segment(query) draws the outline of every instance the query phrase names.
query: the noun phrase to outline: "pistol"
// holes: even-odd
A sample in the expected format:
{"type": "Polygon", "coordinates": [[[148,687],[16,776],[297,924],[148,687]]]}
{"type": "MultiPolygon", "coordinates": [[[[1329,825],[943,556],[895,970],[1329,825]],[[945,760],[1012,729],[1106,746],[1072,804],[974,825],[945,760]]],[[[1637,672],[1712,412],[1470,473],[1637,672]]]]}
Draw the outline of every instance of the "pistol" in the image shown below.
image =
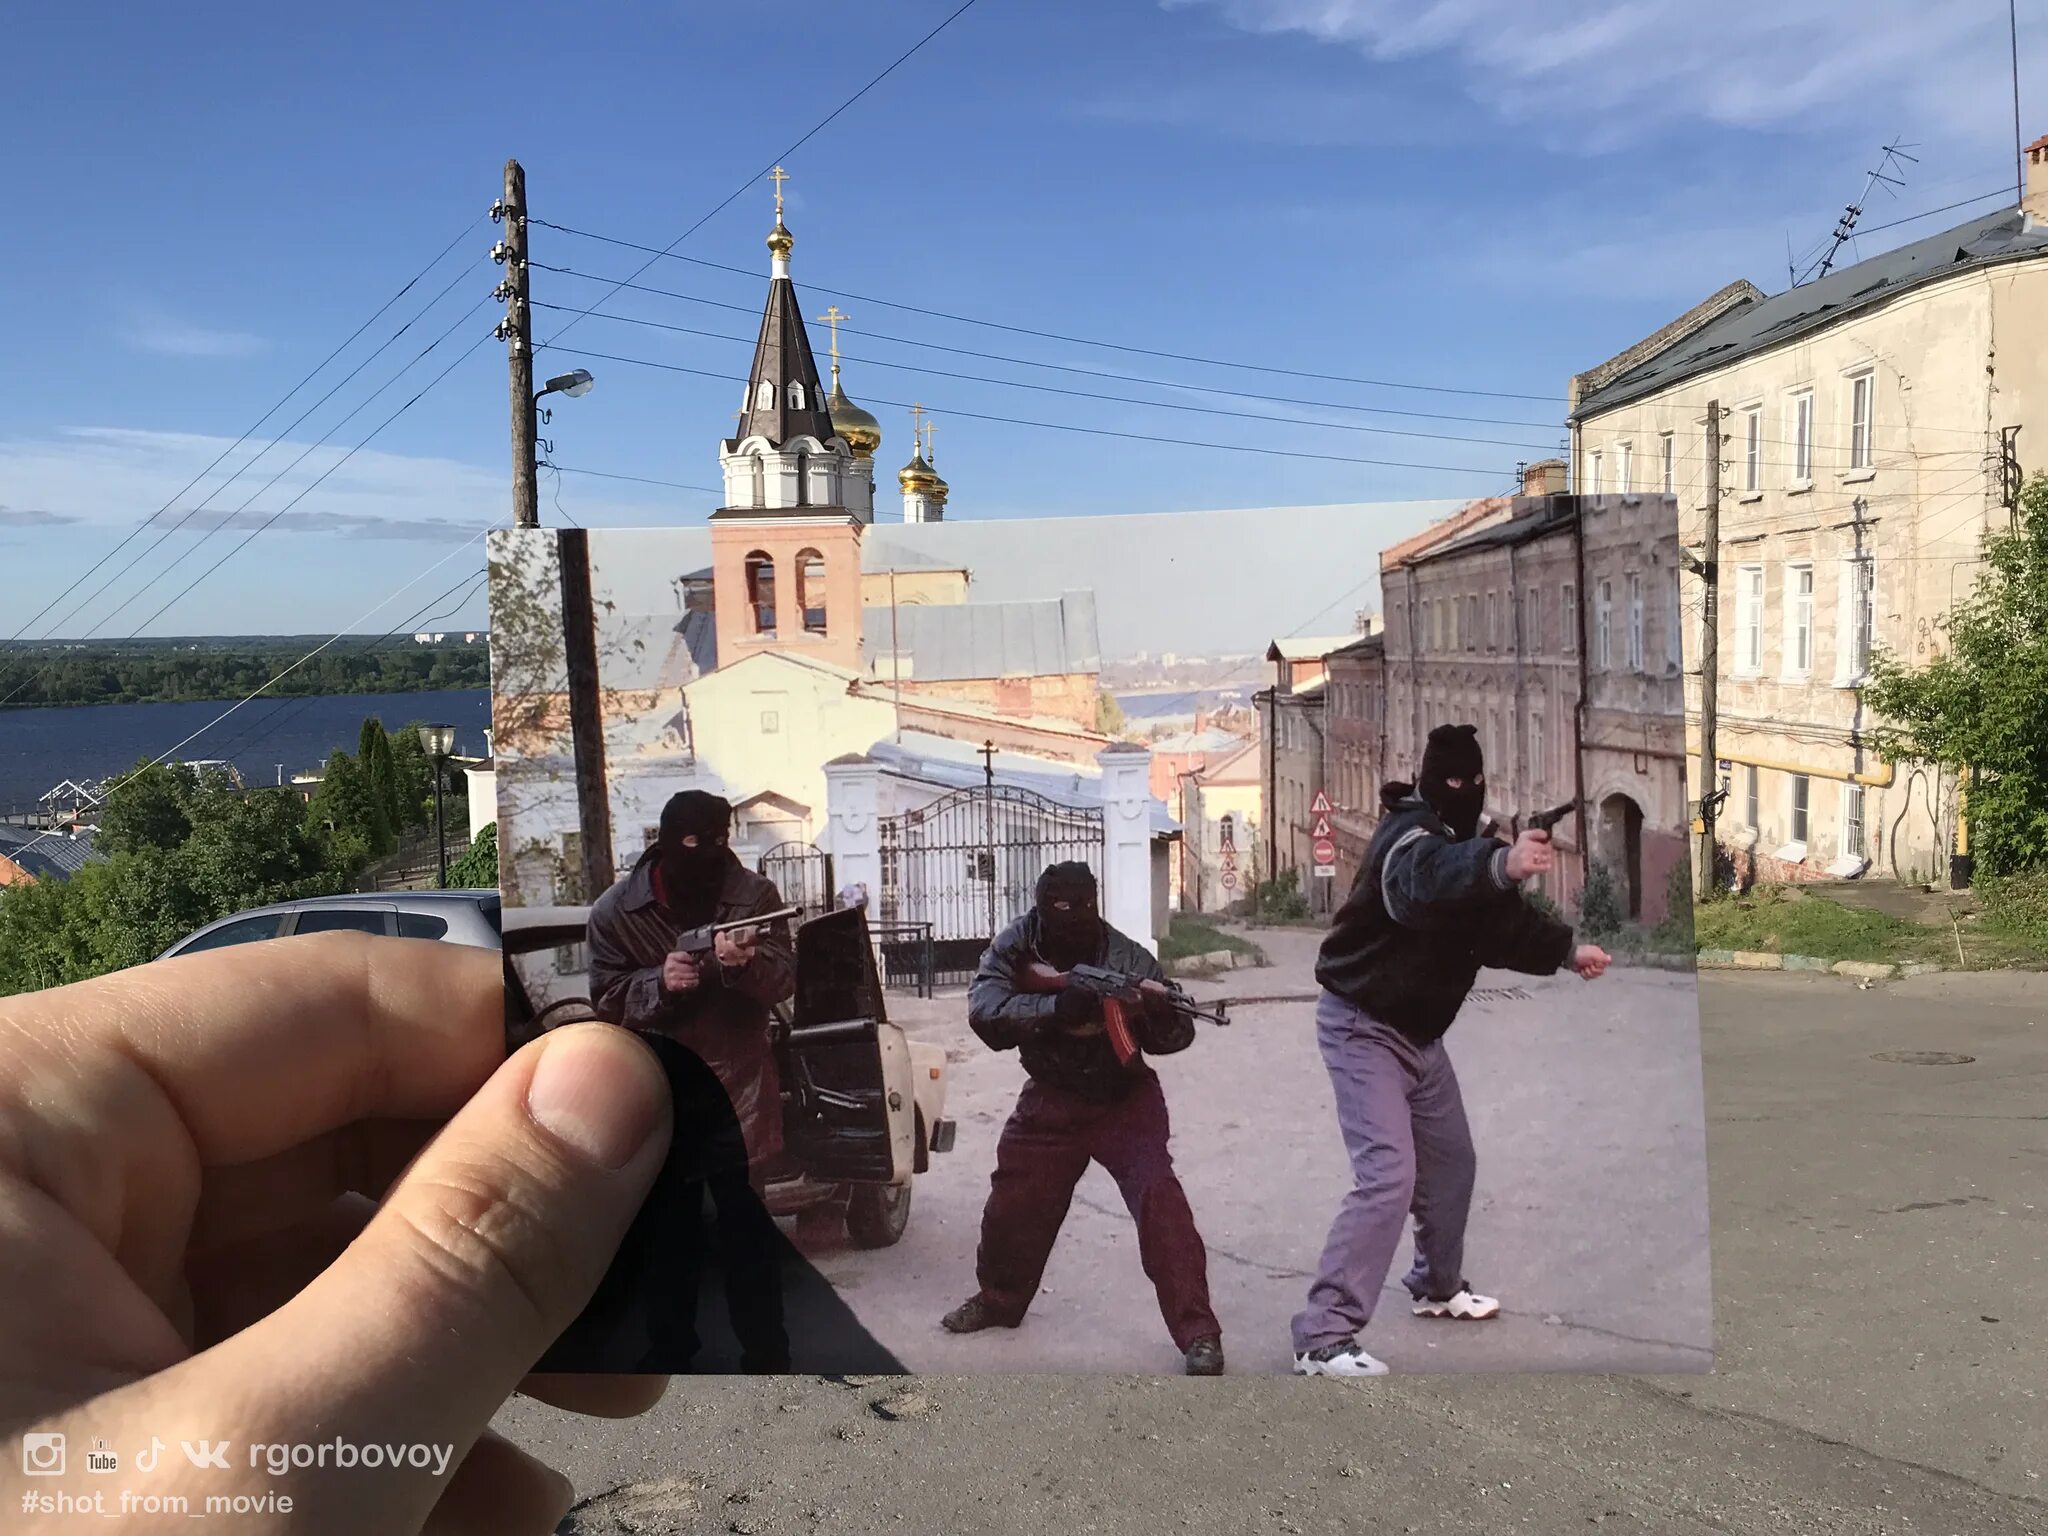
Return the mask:
{"type": "Polygon", "coordinates": [[[1549,809],[1533,813],[1524,818],[1522,824],[1524,830],[1540,831],[1547,834],[1560,821],[1573,814],[1576,808],[1574,803],[1569,802],[1549,809]]]}

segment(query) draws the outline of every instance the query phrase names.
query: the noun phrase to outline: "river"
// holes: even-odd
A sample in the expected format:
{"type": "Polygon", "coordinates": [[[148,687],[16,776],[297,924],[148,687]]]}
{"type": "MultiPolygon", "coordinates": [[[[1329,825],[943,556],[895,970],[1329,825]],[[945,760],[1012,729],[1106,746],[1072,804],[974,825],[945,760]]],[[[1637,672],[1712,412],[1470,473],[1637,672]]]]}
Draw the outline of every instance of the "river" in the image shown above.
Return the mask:
{"type": "Polygon", "coordinates": [[[61,780],[101,778],[130,769],[141,759],[170,754],[174,760],[227,758],[250,784],[268,784],[319,768],[334,749],[355,750],[363,720],[376,715],[392,732],[418,721],[455,725],[459,755],[482,755],[489,721],[489,694],[479,690],[256,699],[211,724],[231,707],[232,700],[0,710],[0,817],[31,803],[61,780]]]}

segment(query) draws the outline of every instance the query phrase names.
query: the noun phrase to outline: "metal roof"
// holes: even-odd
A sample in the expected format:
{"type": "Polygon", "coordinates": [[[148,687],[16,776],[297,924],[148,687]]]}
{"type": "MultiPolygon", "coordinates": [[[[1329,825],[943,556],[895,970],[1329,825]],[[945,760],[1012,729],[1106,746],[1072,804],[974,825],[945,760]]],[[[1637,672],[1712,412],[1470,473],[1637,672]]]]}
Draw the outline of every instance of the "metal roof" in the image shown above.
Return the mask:
{"type": "Polygon", "coordinates": [[[97,851],[92,830],[83,829],[73,834],[0,825],[0,857],[6,857],[25,873],[35,878],[66,878],[101,856],[97,851]]]}
{"type": "Polygon", "coordinates": [[[792,281],[786,277],[771,278],[745,401],[745,414],[730,445],[757,435],[778,449],[795,436],[807,436],[823,444],[836,436],[818,369],[812,353],[792,281]],[[802,385],[804,405],[798,408],[790,404],[790,384],[802,385]],[[763,404],[762,384],[769,386],[763,404]]]}
{"type": "Polygon", "coordinates": [[[1516,498],[1516,509],[1508,519],[1413,558],[1406,563],[1411,567],[1419,567],[1473,552],[1522,544],[1570,526],[1577,516],[1582,498],[1573,494],[1536,498],[1516,498]]]}
{"type": "Polygon", "coordinates": [[[1976,267],[2048,253],[2048,227],[2028,227],[2024,214],[2016,207],[1978,216],[1956,227],[1838,270],[1825,277],[1733,309],[1580,400],[1570,419],[1582,420],[1835,323],[1911,289],[1976,267]]]}
{"type": "Polygon", "coordinates": [[[870,531],[863,534],[861,542],[861,561],[863,574],[964,571],[968,569],[959,559],[947,559],[941,555],[905,547],[880,534],[870,531]]]}
{"type": "Polygon", "coordinates": [[[866,607],[863,614],[863,635],[871,675],[880,682],[891,678],[891,658],[900,652],[907,663],[905,682],[942,681],[1100,672],[1101,662],[1094,592],[1071,589],[1055,599],[866,607]]]}
{"type": "Polygon", "coordinates": [[[1266,659],[1293,662],[1319,660],[1360,638],[1356,631],[1345,635],[1317,637],[1289,636],[1274,640],[1269,646],[1266,659]]]}

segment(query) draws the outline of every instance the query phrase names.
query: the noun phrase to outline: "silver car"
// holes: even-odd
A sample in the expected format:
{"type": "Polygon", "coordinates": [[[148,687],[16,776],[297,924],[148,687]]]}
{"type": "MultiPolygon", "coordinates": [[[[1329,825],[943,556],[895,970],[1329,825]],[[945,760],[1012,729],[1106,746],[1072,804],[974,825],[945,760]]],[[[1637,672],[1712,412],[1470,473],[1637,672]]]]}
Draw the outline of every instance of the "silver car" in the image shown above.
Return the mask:
{"type": "Polygon", "coordinates": [[[195,931],[166,950],[160,959],[238,944],[317,932],[352,931],[388,936],[430,939],[488,949],[500,948],[501,898],[496,890],[431,890],[367,893],[304,898],[232,914],[195,931]]]}

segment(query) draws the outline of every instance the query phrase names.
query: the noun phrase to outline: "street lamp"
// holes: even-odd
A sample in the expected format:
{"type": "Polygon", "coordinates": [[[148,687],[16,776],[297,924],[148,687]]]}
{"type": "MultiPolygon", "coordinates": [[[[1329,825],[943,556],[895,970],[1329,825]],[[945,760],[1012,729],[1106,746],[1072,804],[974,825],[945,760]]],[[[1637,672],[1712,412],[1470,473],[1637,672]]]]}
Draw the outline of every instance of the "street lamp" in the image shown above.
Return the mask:
{"type": "Polygon", "coordinates": [[[587,370],[579,368],[550,379],[535,396],[536,401],[550,393],[561,393],[571,398],[579,398],[590,391],[594,384],[594,376],[587,370]]]}
{"type": "Polygon", "coordinates": [[[443,818],[443,780],[445,765],[455,746],[456,727],[444,724],[423,724],[417,728],[422,747],[434,765],[435,828],[438,860],[438,890],[447,887],[448,865],[443,818]]]}

